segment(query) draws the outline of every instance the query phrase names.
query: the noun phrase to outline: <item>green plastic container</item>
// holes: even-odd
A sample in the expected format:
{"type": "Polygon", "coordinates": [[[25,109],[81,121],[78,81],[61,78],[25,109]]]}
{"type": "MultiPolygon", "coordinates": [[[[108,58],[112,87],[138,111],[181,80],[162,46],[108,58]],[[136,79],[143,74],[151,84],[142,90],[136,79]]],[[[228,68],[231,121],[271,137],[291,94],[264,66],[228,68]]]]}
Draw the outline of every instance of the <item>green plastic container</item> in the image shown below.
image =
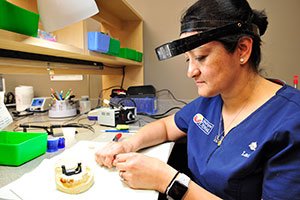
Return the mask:
{"type": "Polygon", "coordinates": [[[116,56],[119,55],[120,47],[120,41],[116,39],[112,38],[110,38],[109,50],[108,50],[107,54],[116,56]]]}
{"type": "Polygon", "coordinates": [[[136,60],[136,50],[128,48],[120,48],[119,57],[120,57],[132,60],[136,60]]]}
{"type": "Polygon", "coordinates": [[[0,0],[0,29],[4,29],[10,31],[19,33],[24,34],[30,36],[36,37],[38,32],[38,29],[39,15],[35,13],[22,8],[15,5],[4,0],[0,0]]]}
{"type": "Polygon", "coordinates": [[[136,59],[134,59],[138,62],[142,62],[143,55],[144,54],[138,51],[136,51],[136,59]]]}
{"type": "Polygon", "coordinates": [[[32,133],[14,132],[0,131],[0,165],[18,166],[41,155],[45,153],[47,149],[47,141],[48,133],[32,133]]]}

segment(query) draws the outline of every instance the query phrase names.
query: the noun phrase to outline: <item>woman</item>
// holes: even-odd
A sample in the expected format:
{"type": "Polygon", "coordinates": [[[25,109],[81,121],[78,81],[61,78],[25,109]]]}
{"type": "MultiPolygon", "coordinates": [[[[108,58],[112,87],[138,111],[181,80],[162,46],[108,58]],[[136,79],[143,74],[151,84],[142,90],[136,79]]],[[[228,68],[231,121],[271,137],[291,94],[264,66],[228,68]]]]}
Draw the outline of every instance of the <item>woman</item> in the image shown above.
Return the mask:
{"type": "Polygon", "coordinates": [[[180,38],[187,38],[200,33],[199,37],[207,31],[215,29],[223,36],[200,40],[204,43],[196,48],[188,50],[185,55],[188,66],[187,76],[193,79],[198,88],[199,97],[180,110],[176,114],[149,124],[140,129],[139,133],[131,138],[118,143],[111,143],[96,153],[96,160],[99,164],[110,168],[114,166],[118,169],[120,175],[126,184],[133,188],[156,190],[176,199],[300,199],[300,91],[277,81],[268,80],[259,75],[260,51],[260,37],[266,30],[268,22],[263,12],[253,11],[246,0],[199,0],[186,11],[181,20],[181,33],[180,38]],[[187,135],[188,166],[193,176],[188,177],[182,173],[178,174],[174,168],[158,160],[136,153],[132,153],[141,149],[167,141],[174,141],[187,135]],[[236,32],[229,29],[221,29],[229,24],[240,24],[246,27],[236,32]]]}

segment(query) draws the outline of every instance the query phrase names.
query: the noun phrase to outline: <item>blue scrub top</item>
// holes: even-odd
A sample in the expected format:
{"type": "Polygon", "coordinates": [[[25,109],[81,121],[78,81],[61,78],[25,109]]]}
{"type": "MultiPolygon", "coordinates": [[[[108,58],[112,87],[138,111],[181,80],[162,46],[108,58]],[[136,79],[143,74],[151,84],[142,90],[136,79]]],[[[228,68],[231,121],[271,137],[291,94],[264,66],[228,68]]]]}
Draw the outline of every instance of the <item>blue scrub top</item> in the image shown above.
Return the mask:
{"type": "Polygon", "coordinates": [[[293,88],[285,84],[273,97],[249,116],[237,126],[230,131],[224,138],[220,146],[218,143],[218,137],[222,132],[223,128],[221,112],[223,102],[220,96],[209,98],[199,97],[187,105],[175,114],[175,122],[179,129],[187,133],[188,159],[188,165],[193,175],[193,180],[202,187],[220,197],[224,199],[247,199],[251,200],[260,199],[276,199],[280,200],[287,199],[300,199],[300,91],[293,88]]]}

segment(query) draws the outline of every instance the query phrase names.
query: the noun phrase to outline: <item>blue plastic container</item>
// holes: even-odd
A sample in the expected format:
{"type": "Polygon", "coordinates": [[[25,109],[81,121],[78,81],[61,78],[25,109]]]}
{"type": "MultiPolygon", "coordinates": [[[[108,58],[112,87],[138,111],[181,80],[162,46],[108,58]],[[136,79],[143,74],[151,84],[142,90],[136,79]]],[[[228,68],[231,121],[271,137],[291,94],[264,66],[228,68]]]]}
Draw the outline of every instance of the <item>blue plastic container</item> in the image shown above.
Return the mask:
{"type": "Polygon", "coordinates": [[[107,53],[109,49],[110,43],[110,36],[107,35],[103,33],[99,32],[88,32],[88,48],[89,50],[103,53],[107,53]]]}

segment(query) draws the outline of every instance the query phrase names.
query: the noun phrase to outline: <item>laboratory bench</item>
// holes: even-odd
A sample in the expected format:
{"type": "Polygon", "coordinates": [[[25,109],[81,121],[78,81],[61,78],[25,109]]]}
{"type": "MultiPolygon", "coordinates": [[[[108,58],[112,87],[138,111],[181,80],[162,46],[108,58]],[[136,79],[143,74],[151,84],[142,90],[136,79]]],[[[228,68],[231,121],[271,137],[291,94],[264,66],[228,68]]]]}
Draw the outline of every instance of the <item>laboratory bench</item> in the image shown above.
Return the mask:
{"type": "MultiPolygon", "coordinates": [[[[88,140],[89,141],[97,141],[106,142],[111,141],[115,134],[116,133],[110,132],[101,132],[101,130],[112,129],[111,127],[107,127],[101,126],[95,121],[89,121],[85,114],[79,117],[55,119],[55,118],[50,119],[46,113],[40,113],[42,114],[37,114],[15,121],[9,126],[4,130],[13,131],[22,131],[22,128],[19,127],[19,124],[36,125],[41,125],[46,126],[52,124],[64,124],[76,122],[87,125],[92,125],[94,132],[90,130],[83,128],[77,128],[76,130],[77,132],[75,136],[76,141],[88,140]]],[[[52,153],[47,152],[44,154],[36,158],[17,167],[13,166],[0,166],[0,188],[13,181],[35,168],[45,159],[49,159],[65,151],[67,147],[52,153]]],[[[59,137],[63,137],[62,129],[61,128],[57,129],[54,129],[54,136],[59,137]]],[[[42,129],[31,128],[26,130],[28,132],[46,132],[42,129]]],[[[130,135],[124,133],[122,137],[127,137],[130,135]]]]}
{"type": "MultiPolygon", "coordinates": [[[[46,114],[37,114],[39,115],[34,115],[15,121],[5,130],[14,131],[22,131],[22,128],[19,127],[19,124],[33,124],[37,125],[64,124],[71,122],[77,122],[81,124],[92,125],[94,132],[88,129],[82,128],[76,128],[77,132],[75,136],[77,143],[81,141],[103,142],[107,142],[112,141],[117,132],[103,132],[103,130],[112,129],[111,127],[100,126],[96,121],[88,121],[86,114],[76,118],[58,119],[49,119],[46,114]]],[[[58,156],[67,151],[69,147],[65,147],[64,149],[60,149],[53,153],[46,152],[46,153],[38,157],[19,166],[0,166],[0,198],[1,196],[1,189],[5,188],[11,183],[19,179],[24,175],[30,173],[39,167],[45,160],[54,158],[58,156]]],[[[174,143],[171,143],[167,149],[168,153],[168,157],[170,156],[174,143]]],[[[58,136],[61,135],[62,137],[62,129],[58,129],[54,131],[54,135],[58,136]]],[[[138,124],[136,123],[129,126],[134,128],[134,130],[138,129],[139,125],[143,126],[145,124],[138,124]]],[[[43,130],[39,129],[28,129],[27,132],[44,132],[43,130]]],[[[130,137],[133,133],[122,133],[122,138],[130,137]]],[[[148,118],[139,121],[139,123],[145,123],[153,120],[148,118]]],[[[159,199],[162,199],[161,195],[156,192],[159,199]]],[[[173,156],[172,162],[175,160],[173,156]]],[[[167,162],[168,158],[165,161],[167,162]]]]}

